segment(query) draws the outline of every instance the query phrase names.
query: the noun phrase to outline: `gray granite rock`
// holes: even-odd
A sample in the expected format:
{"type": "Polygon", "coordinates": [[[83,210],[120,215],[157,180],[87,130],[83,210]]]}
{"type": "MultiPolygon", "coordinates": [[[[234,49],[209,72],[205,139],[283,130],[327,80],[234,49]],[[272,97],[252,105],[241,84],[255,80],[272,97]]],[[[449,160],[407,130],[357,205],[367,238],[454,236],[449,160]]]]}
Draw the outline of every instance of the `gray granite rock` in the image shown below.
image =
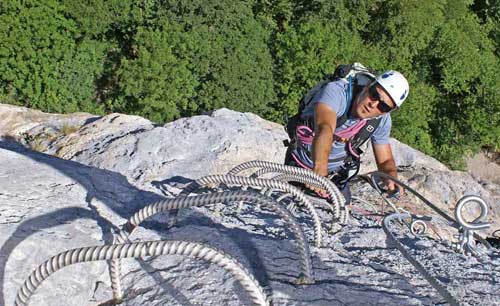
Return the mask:
{"type": "MultiPolygon", "coordinates": [[[[391,137],[390,141],[393,153],[397,166],[401,168],[425,168],[431,171],[436,170],[441,171],[445,171],[449,170],[446,166],[437,160],[420,152],[401,142],[391,137]]],[[[366,173],[377,170],[375,161],[373,155],[372,145],[367,145],[366,148],[365,153],[362,158],[362,165],[360,173],[366,173]]]]}
{"type": "MultiPolygon", "coordinates": [[[[35,267],[52,256],[68,249],[86,246],[101,245],[112,241],[111,231],[123,223],[137,209],[158,196],[140,190],[130,185],[122,175],[108,171],[86,166],[29,150],[16,143],[0,142],[0,246],[0,305],[13,305],[16,292],[35,267]]],[[[109,283],[106,264],[103,262],[94,264],[83,264],[70,267],[52,277],[40,287],[39,292],[33,299],[30,305],[56,305],[55,301],[73,300],[74,305],[88,305],[92,299],[104,299],[110,296],[109,289],[96,297],[94,290],[99,283],[109,283]]]]}
{"type": "MultiPolygon", "coordinates": [[[[190,180],[209,174],[223,174],[236,165],[249,160],[283,161],[285,149],[280,142],[287,137],[281,126],[266,121],[252,114],[243,114],[223,109],[207,115],[181,119],[165,125],[157,125],[139,117],[116,114],[100,117],[85,114],[72,118],[35,112],[36,125],[30,121],[29,110],[3,106],[1,116],[16,124],[0,126],[0,278],[0,305],[12,305],[17,289],[34,268],[52,255],[71,248],[109,243],[113,232],[140,207],[159,199],[159,195],[174,196],[190,180]],[[45,139],[42,146],[33,146],[33,139],[41,139],[52,129],[56,136],[45,139]],[[25,146],[58,156],[52,156],[28,150],[25,146]],[[74,128],[61,128],[70,121],[74,128]]],[[[373,218],[354,211],[350,223],[334,232],[324,232],[325,242],[321,248],[312,247],[314,271],[317,281],[311,285],[295,285],[294,281],[298,276],[298,255],[291,234],[284,223],[271,213],[246,203],[240,212],[232,204],[183,210],[178,223],[174,228],[166,228],[167,215],[155,217],[134,233],[133,240],[178,239],[204,242],[227,252],[249,269],[271,294],[275,305],[443,305],[441,297],[387,241],[385,234],[373,218]]],[[[224,269],[198,261],[175,256],[160,256],[143,261],[124,260],[123,272],[126,297],[123,305],[248,305],[248,296],[224,269]]],[[[417,239],[411,236],[404,227],[398,227],[398,238],[465,305],[497,305],[500,275],[498,258],[480,264],[452,251],[446,243],[427,238],[417,239]]],[[[455,201],[464,194],[477,194],[485,198],[492,208],[491,221],[498,222],[498,190],[495,184],[478,182],[467,173],[450,171],[440,163],[392,139],[392,146],[404,180],[451,214],[455,201]]],[[[86,263],[62,269],[44,282],[33,297],[30,305],[96,305],[109,299],[111,295],[106,263],[86,263]]],[[[365,183],[353,183],[354,195],[374,203],[364,209],[383,208],[379,197],[365,183]]],[[[408,195],[394,202],[399,206],[418,214],[428,215],[433,213],[408,195]]],[[[310,240],[312,236],[312,223],[305,212],[299,212],[297,216],[310,240]]],[[[364,173],[375,168],[370,153],[364,159],[364,173]]],[[[320,219],[326,223],[331,219],[327,212],[320,209],[320,219]]],[[[457,230],[441,231],[441,236],[452,237],[457,230]]],[[[444,221],[435,225],[440,228],[450,227],[444,221]]]]}

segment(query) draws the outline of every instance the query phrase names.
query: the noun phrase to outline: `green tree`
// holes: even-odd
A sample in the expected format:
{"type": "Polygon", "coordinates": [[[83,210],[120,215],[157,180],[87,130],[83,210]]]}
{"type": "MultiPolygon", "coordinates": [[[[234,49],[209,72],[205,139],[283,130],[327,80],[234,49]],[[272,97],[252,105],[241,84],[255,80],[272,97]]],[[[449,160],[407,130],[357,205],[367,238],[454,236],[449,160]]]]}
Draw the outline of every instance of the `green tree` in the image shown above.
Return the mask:
{"type": "Polygon", "coordinates": [[[144,116],[157,122],[169,121],[180,117],[182,113],[189,113],[192,109],[191,99],[196,94],[195,89],[198,83],[195,77],[190,70],[189,59],[184,56],[187,51],[193,48],[194,42],[187,40],[179,26],[173,25],[167,20],[163,19],[161,24],[155,29],[139,27],[134,37],[134,42],[131,47],[136,57],[130,59],[126,58],[121,59],[120,68],[116,71],[118,96],[113,103],[113,110],[144,116]]]}
{"type": "MultiPolygon", "coordinates": [[[[382,70],[393,69],[400,71],[408,78],[410,85],[410,95],[402,108],[393,114],[393,126],[392,135],[404,142],[429,154],[434,152],[431,134],[429,125],[433,118],[437,93],[430,76],[429,66],[427,62],[428,57],[426,53],[440,23],[444,21],[444,8],[447,1],[417,1],[413,0],[405,1],[364,1],[365,12],[366,16],[360,19],[358,28],[365,42],[376,45],[380,53],[374,56],[383,57],[385,66],[382,70]]],[[[349,9],[353,8],[356,1],[349,1],[349,9]]]]}
{"type": "Polygon", "coordinates": [[[375,56],[378,52],[377,48],[372,45],[365,44],[355,29],[362,22],[352,15],[346,7],[343,1],[334,2],[313,3],[308,6],[295,6],[295,15],[288,20],[280,20],[284,26],[276,28],[273,40],[274,62],[275,87],[279,98],[277,102],[273,104],[274,113],[271,118],[279,122],[284,114],[292,115],[296,113],[298,102],[303,95],[318,82],[333,72],[337,65],[343,63],[361,62],[376,69],[383,66],[381,59],[375,56]]]}
{"type": "Polygon", "coordinates": [[[433,78],[440,93],[440,98],[436,104],[435,116],[432,123],[433,137],[438,158],[456,166],[463,165],[458,157],[467,152],[476,151],[483,145],[492,145],[498,148],[498,119],[499,103],[495,96],[495,92],[499,84],[498,69],[499,65],[498,60],[494,53],[495,49],[494,45],[488,36],[488,32],[483,30],[479,18],[468,9],[469,1],[454,1],[448,7],[446,20],[439,28],[429,50],[431,67],[433,72],[433,78]]]}
{"type": "Polygon", "coordinates": [[[85,111],[97,113],[102,113],[102,108],[94,102],[94,82],[102,72],[102,64],[106,49],[105,44],[81,37],[74,21],[65,17],[64,8],[58,1],[49,0],[42,3],[38,1],[8,1],[4,3],[0,15],[0,39],[2,43],[0,49],[0,97],[8,102],[36,108],[51,112],[66,112],[85,111]]]}
{"type": "Polygon", "coordinates": [[[176,1],[171,0],[162,5],[165,16],[182,27],[187,39],[197,42],[193,48],[186,51],[186,55],[190,62],[190,68],[198,81],[195,94],[191,100],[193,105],[190,109],[200,112],[222,107],[226,107],[239,111],[248,111],[263,115],[269,111],[269,103],[275,99],[275,94],[273,89],[272,60],[267,44],[269,39],[269,34],[254,17],[250,3],[227,0],[219,1],[212,0],[176,1]]]}

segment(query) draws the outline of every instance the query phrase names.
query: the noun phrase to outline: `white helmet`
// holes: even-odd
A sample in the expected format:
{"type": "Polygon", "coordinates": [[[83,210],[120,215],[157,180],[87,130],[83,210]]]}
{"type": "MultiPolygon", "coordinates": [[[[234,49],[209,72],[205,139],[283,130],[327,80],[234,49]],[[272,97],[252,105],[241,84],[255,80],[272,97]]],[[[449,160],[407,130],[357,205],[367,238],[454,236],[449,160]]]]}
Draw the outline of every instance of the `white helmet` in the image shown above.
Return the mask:
{"type": "Polygon", "coordinates": [[[382,86],[390,96],[395,103],[397,107],[400,107],[407,97],[409,93],[409,86],[408,82],[404,76],[397,71],[391,70],[387,71],[376,77],[376,82],[382,86]]]}

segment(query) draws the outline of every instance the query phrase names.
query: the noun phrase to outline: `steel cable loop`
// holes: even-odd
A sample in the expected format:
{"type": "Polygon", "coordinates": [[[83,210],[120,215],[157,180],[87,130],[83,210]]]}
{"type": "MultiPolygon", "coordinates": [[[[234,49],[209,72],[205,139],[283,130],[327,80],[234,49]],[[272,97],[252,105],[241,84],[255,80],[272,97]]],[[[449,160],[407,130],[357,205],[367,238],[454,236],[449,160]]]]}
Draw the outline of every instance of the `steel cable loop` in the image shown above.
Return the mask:
{"type": "Polygon", "coordinates": [[[311,203],[299,189],[287,183],[274,180],[264,179],[258,179],[239,176],[225,175],[209,175],[196,180],[197,184],[202,186],[206,185],[222,183],[234,185],[240,185],[262,187],[266,187],[286,192],[291,194],[306,208],[313,219],[314,223],[314,238],[316,247],[320,247],[322,238],[321,223],[320,219],[314,207],[311,203]]]}
{"type": "MultiPolygon", "coordinates": [[[[459,233],[459,242],[457,246],[458,251],[464,254],[471,254],[477,257],[485,253],[478,248],[474,237],[475,231],[478,230],[489,228],[492,224],[482,221],[487,217],[488,211],[488,207],[485,201],[481,197],[470,195],[468,195],[461,198],[456,204],[454,213],[458,223],[460,224],[459,233]],[[480,215],[471,222],[466,221],[462,215],[462,210],[466,204],[474,202],[480,204],[480,215]]],[[[492,246],[486,244],[487,250],[491,252],[492,246]]]]}
{"type": "MultiPolygon", "coordinates": [[[[108,262],[108,268],[110,276],[111,287],[113,294],[113,298],[116,303],[121,303],[123,300],[123,289],[121,283],[121,260],[112,260],[108,262]]],[[[113,243],[114,245],[118,245],[126,241],[128,242],[128,238],[121,238],[115,237],[113,243]]],[[[117,253],[121,253],[123,247],[117,246],[117,253]]]]}
{"type": "MultiPolygon", "coordinates": [[[[191,204],[191,206],[198,205],[198,206],[228,201],[229,202],[243,201],[255,203],[255,204],[265,206],[277,213],[283,220],[289,224],[289,228],[296,238],[296,244],[299,249],[299,253],[301,256],[301,267],[302,273],[306,278],[306,282],[313,282],[313,275],[310,250],[304,232],[302,228],[294,216],[273,199],[255,192],[249,191],[236,191],[232,192],[226,192],[202,195],[201,198],[203,199],[201,204],[191,204]],[[211,200],[214,194],[216,195],[215,200],[211,200]]],[[[197,196],[195,197],[189,197],[192,203],[197,196]]],[[[162,209],[167,207],[161,207],[158,212],[162,211],[162,209]]],[[[175,209],[179,207],[174,207],[175,209]]]]}
{"type": "Polygon", "coordinates": [[[429,273],[422,264],[421,264],[415,259],[410,254],[406,249],[398,240],[390,230],[390,223],[395,219],[403,220],[401,219],[411,218],[411,215],[406,213],[395,213],[385,217],[382,223],[382,227],[388,238],[393,242],[396,247],[411,264],[422,274],[425,278],[440,294],[450,305],[455,306],[460,306],[460,304],[450,293],[445,287],[440,284],[438,280],[429,273]]]}
{"type": "Polygon", "coordinates": [[[485,201],[481,197],[470,195],[468,195],[461,198],[457,203],[455,209],[455,217],[457,221],[464,229],[471,230],[478,230],[487,228],[491,225],[486,222],[479,222],[487,216],[488,212],[488,207],[485,201]],[[463,218],[462,213],[462,208],[469,203],[473,203],[471,202],[475,202],[479,204],[481,209],[480,214],[477,218],[470,222],[468,222],[463,218]]]}
{"type": "Polygon", "coordinates": [[[422,236],[426,233],[427,229],[427,224],[422,220],[420,220],[416,219],[418,220],[413,220],[409,227],[412,234],[418,237],[422,236]],[[420,230],[419,228],[420,225],[420,230]]]}
{"type": "MultiPolygon", "coordinates": [[[[379,176],[384,177],[393,181],[412,193],[418,198],[442,217],[448,221],[451,222],[451,226],[456,227],[454,228],[460,229],[460,225],[456,220],[424,197],[418,192],[412,188],[407,185],[407,184],[392,176],[380,171],[369,172],[366,176],[359,176],[365,179],[374,189],[375,187],[369,182],[373,181],[369,177],[375,176],[379,176]]],[[[479,241],[489,249],[491,249],[491,245],[482,237],[476,233],[473,233],[473,237],[479,241]]]]}
{"type": "Polygon", "coordinates": [[[262,168],[272,170],[272,172],[278,172],[290,174],[295,175],[300,175],[308,177],[316,180],[318,184],[330,194],[332,203],[331,203],[334,208],[334,215],[336,219],[340,219],[340,213],[341,209],[345,209],[345,200],[343,196],[340,192],[335,184],[326,178],[319,175],[310,170],[271,162],[263,161],[250,161],[241,164],[237,166],[230,170],[227,174],[230,175],[235,175],[242,171],[246,169],[253,168],[262,168]]]}
{"type": "Polygon", "coordinates": [[[149,241],[118,245],[110,245],[79,248],[65,251],[54,256],[36,268],[22,286],[18,292],[15,302],[15,306],[24,306],[28,305],[29,299],[35,291],[46,278],[57,271],[67,266],[79,263],[93,261],[164,255],[182,255],[208,261],[223,268],[232,274],[241,284],[244,289],[251,297],[254,305],[263,306],[269,306],[268,299],[263,289],[254,278],[239,262],[223,252],[203,244],[199,243],[183,241],[149,241]]]}
{"type": "Polygon", "coordinates": [[[194,181],[190,183],[185,187],[182,190],[179,194],[179,196],[187,196],[192,193],[194,192],[201,187],[196,181],[194,181]]]}
{"type": "MultiPolygon", "coordinates": [[[[273,180],[285,181],[287,182],[292,181],[301,183],[309,185],[315,187],[320,188],[324,188],[324,185],[321,185],[316,179],[295,174],[283,173],[273,177],[273,180]]],[[[344,205],[340,207],[340,217],[336,219],[338,219],[341,224],[347,224],[349,217],[349,210],[347,206],[345,206],[345,200],[344,196],[343,196],[335,185],[335,189],[340,194],[336,196],[341,199],[340,200],[344,205]]],[[[329,192],[330,198],[336,197],[330,193],[329,192]]],[[[332,205],[328,205],[332,208],[332,211],[335,215],[335,212],[331,206],[332,205]]],[[[326,199],[325,200],[326,203],[326,199]]]]}
{"type": "Polygon", "coordinates": [[[345,201],[344,197],[337,187],[333,182],[326,178],[317,174],[310,170],[291,166],[285,165],[264,161],[253,161],[245,163],[239,166],[251,167],[250,168],[256,167],[260,167],[264,168],[255,172],[255,174],[262,175],[271,172],[277,172],[291,175],[295,178],[299,178],[308,177],[315,180],[314,183],[315,186],[326,190],[330,194],[331,200],[335,203],[333,204],[341,207],[345,205],[345,201]],[[254,164],[258,163],[260,166],[254,164]]]}
{"type": "Polygon", "coordinates": [[[342,205],[345,201],[342,195],[335,184],[326,178],[318,175],[311,170],[280,164],[264,161],[251,161],[242,164],[234,168],[228,172],[228,175],[234,175],[246,169],[251,168],[264,168],[255,172],[259,175],[272,172],[285,173],[293,175],[301,175],[315,179],[319,183],[319,187],[327,190],[328,193],[329,187],[333,187],[332,197],[332,201],[338,200],[338,205],[342,205]]]}
{"type": "MultiPolygon", "coordinates": [[[[296,244],[299,250],[301,274],[304,276],[299,278],[299,282],[306,283],[312,283],[314,279],[313,274],[311,255],[305,235],[301,227],[294,216],[273,199],[252,191],[234,191],[230,192],[213,193],[187,197],[180,197],[172,199],[167,199],[156,202],[143,208],[134,214],[124,226],[124,228],[116,237],[117,241],[122,242],[129,241],[126,233],[132,234],[133,230],[148,218],[158,213],[176,209],[213,204],[217,203],[239,201],[247,201],[268,207],[280,216],[285,222],[289,223],[289,228],[296,238],[296,244]]],[[[110,276],[115,287],[113,290],[117,289],[121,289],[121,273],[119,260],[112,260],[110,264],[114,267],[110,269],[110,276]]],[[[123,298],[123,291],[113,291],[114,298],[119,300],[123,298]]]]}
{"type": "MultiPolygon", "coordinates": [[[[267,169],[260,169],[250,175],[249,177],[252,178],[259,178],[263,175],[270,173],[272,173],[273,172],[267,169]]],[[[297,205],[296,205],[294,201],[292,201],[287,205],[287,209],[294,214],[295,214],[297,205]]],[[[289,194],[284,194],[280,196],[277,199],[278,202],[282,202],[285,198],[292,196],[289,194]]],[[[275,176],[270,178],[269,179],[281,181],[286,181],[284,180],[275,179],[275,178],[281,175],[287,175],[285,174],[275,174],[275,176]]],[[[266,194],[271,197],[272,191],[272,190],[267,191],[267,189],[264,189],[268,192],[266,194]]],[[[332,206],[329,206],[333,214],[334,210],[330,207],[332,206]]]]}

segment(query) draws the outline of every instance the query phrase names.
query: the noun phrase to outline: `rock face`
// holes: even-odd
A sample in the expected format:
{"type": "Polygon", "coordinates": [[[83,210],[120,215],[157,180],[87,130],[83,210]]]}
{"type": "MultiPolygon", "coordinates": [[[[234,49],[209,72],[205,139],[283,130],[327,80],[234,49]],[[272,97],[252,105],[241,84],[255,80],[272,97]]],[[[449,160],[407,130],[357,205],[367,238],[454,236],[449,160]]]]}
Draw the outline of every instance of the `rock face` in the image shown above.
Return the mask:
{"type": "MultiPolygon", "coordinates": [[[[141,117],[118,114],[111,114],[100,118],[86,114],[79,114],[74,118],[67,115],[44,114],[35,110],[33,116],[28,109],[0,105],[3,117],[15,123],[0,125],[0,133],[7,135],[19,143],[46,153],[87,165],[120,173],[124,175],[132,185],[145,190],[170,195],[178,190],[172,187],[181,187],[190,180],[211,174],[224,174],[233,167],[243,162],[253,160],[263,160],[281,163],[284,159],[285,149],[282,142],[287,136],[282,126],[264,120],[255,115],[248,113],[243,114],[225,109],[217,110],[213,114],[180,119],[165,125],[157,125],[141,117]],[[72,126],[71,133],[60,133],[61,127],[72,126]],[[23,119],[28,121],[22,125],[23,119]],[[37,119],[32,123],[31,118],[37,119]]],[[[392,138],[391,146],[402,177],[412,186],[436,203],[440,208],[452,215],[455,203],[464,195],[472,194],[482,196],[490,206],[489,221],[494,223],[490,230],[483,233],[489,235],[500,227],[500,190],[495,183],[482,180],[477,181],[465,172],[451,171],[438,161],[392,138]]],[[[376,170],[371,146],[367,146],[360,173],[366,173],[376,170]]],[[[408,207],[414,213],[423,215],[429,212],[423,205],[418,204],[408,207]]],[[[449,233],[440,233],[449,238],[449,233]]]]}
{"type": "MultiPolygon", "coordinates": [[[[467,158],[467,166],[472,175],[478,180],[490,181],[496,184],[500,184],[500,165],[491,158],[483,152],[477,154],[474,156],[467,158]]],[[[500,161],[500,158],[496,158],[500,161]]]]}
{"type": "MultiPolygon", "coordinates": [[[[112,241],[111,231],[127,219],[131,211],[138,208],[146,199],[153,200],[159,196],[135,189],[122,175],[54,157],[26,149],[15,143],[0,142],[0,179],[1,183],[0,198],[1,213],[0,218],[0,255],[1,260],[0,279],[1,284],[0,305],[13,305],[15,294],[24,280],[36,266],[57,253],[68,249],[85,246],[101,245],[112,241]]],[[[84,305],[93,298],[96,283],[107,281],[106,274],[107,268],[104,263],[69,267],[68,270],[50,280],[55,285],[41,288],[39,298],[35,297],[31,305],[53,305],[58,296],[70,297],[83,302],[75,305],[84,305]],[[67,275],[79,275],[70,280],[67,275]],[[47,297],[55,297],[50,301],[47,297]]]]}
{"type": "MultiPolygon", "coordinates": [[[[0,238],[0,305],[13,305],[16,291],[37,265],[60,252],[73,248],[111,243],[113,234],[138,209],[165,196],[173,197],[191,180],[210,174],[223,174],[236,165],[251,160],[283,161],[285,149],[281,141],[287,137],[282,127],[251,114],[243,114],[223,109],[207,115],[181,119],[165,125],[157,125],[140,117],[115,114],[99,117],[87,114],[69,115],[53,115],[0,104],[0,135],[0,238]]],[[[178,225],[167,230],[165,216],[154,217],[134,234],[134,240],[175,239],[205,242],[230,254],[247,267],[272,294],[274,305],[426,305],[441,304],[441,298],[386,239],[386,235],[374,221],[354,210],[352,221],[337,232],[325,232],[325,242],[321,248],[311,247],[316,284],[298,286],[293,284],[299,275],[297,250],[286,224],[274,214],[246,203],[239,212],[234,206],[221,204],[182,211],[178,225]]],[[[215,266],[178,256],[163,256],[142,261],[125,260],[123,270],[126,299],[123,305],[240,305],[249,301],[248,296],[227,272],[215,266]]],[[[500,259],[484,261],[481,267],[474,257],[465,257],[453,252],[446,243],[424,238],[418,240],[402,228],[397,227],[401,240],[427,268],[448,285],[448,290],[465,305],[499,305],[500,259]]],[[[437,161],[392,139],[393,149],[404,180],[450,214],[457,200],[464,194],[481,195],[490,206],[489,220],[494,224],[487,234],[500,227],[498,186],[492,183],[478,182],[467,173],[451,171],[437,161]]],[[[96,305],[111,298],[110,283],[105,262],[93,262],[64,268],[45,281],[32,298],[29,305],[96,305]]],[[[357,181],[353,186],[354,196],[371,201],[380,211],[382,201],[366,184],[357,181]]],[[[432,215],[431,211],[408,195],[393,203],[417,214],[432,215]]],[[[456,232],[434,215],[438,236],[451,238],[456,232]]],[[[312,222],[304,211],[296,215],[311,242],[312,222]]],[[[370,151],[363,162],[363,172],[369,172],[375,168],[370,151]]],[[[326,225],[330,219],[328,211],[320,211],[320,216],[326,225]]],[[[371,208],[358,202],[359,207],[371,208]]]]}

